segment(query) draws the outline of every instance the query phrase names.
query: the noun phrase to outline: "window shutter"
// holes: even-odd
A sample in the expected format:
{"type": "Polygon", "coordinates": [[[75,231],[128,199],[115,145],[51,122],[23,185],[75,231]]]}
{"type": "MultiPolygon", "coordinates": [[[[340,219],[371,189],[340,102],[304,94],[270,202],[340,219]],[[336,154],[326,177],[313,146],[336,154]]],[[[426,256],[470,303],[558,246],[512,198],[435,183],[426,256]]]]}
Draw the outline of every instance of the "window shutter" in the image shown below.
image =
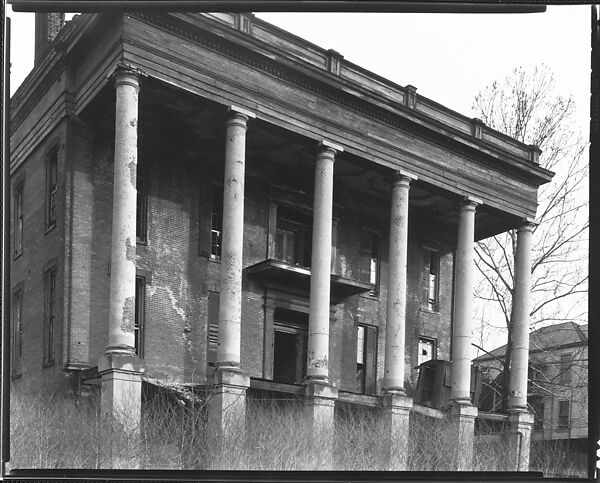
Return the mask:
{"type": "Polygon", "coordinates": [[[218,315],[220,294],[215,292],[209,292],[208,295],[207,320],[207,366],[216,366],[218,343],[218,315]]]}
{"type": "Polygon", "coordinates": [[[367,326],[366,329],[366,365],[365,388],[365,394],[376,394],[377,370],[377,327],[367,326]]]}

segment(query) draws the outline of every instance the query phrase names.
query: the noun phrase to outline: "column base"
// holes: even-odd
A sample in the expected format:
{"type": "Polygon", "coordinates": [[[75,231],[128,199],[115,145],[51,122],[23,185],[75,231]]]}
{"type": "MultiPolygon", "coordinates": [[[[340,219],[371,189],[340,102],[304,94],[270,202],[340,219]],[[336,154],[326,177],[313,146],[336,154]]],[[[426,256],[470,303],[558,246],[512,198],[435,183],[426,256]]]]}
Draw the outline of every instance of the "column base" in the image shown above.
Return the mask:
{"type": "Polygon", "coordinates": [[[224,437],[234,437],[243,440],[245,429],[246,403],[246,392],[250,384],[250,376],[240,369],[232,368],[217,368],[214,377],[212,390],[208,397],[207,403],[209,424],[211,429],[211,435],[220,440],[224,437]]]}
{"type": "Polygon", "coordinates": [[[531,436],[534,420],[534,416],[525,409],[509,411],[507,437],[508,449],[506,471],[529,471],[529,464],[531,436]]]}
{"type": "Polygon", "coordinates": [[[448,409],[448,414],[451,436],[450,441],[456,445],[455,450],[455,455],[451,470],[462,471],[471,471],[473,466],[474,432],[475,422],[478,412],[477,408],[469,403],[465,403],[456,401],[452,401],[448,409]]]}
{"type": "Polygon", "coordinates": [[[140,435],[141,413],[141,390],[142,382],[141,377],[144,372],[144,361],[132,354],[114,353],[107,353],[100,357],[98,364],[98,372],[101,378],[101,400],[102,430],[101,443],[103,450],[102,467],[120,469],[139,467],[139,462],[137,455],[140,435]]]}
{"type": "Polygon", "coordinates": [[[304,385],[304,393],[305,397],[303,410],[306,423],[310,429],[309,432],[311,439],[310,444],[313,448],[318,447],[319,449],[320,460],[314,462],[315,466],[314,470],[321,470],[334,469],[335,465],[334,456],[335,432],[335,402],[338,397],[338,390],[334,387],[324,382],[311,380],[304,385]]]}
{"type": "Polygon", "coordinates": [[[387,463],[387,471],[405,471],[408,469],[409,439],[409,421],[410,411],[413,405],[412,398],[400,393],[387,393],[382,396],[382,405],[381,412],[386,433],[384,437],[387,439],[385,446],[387,451],[383,458],[387,463]]]}

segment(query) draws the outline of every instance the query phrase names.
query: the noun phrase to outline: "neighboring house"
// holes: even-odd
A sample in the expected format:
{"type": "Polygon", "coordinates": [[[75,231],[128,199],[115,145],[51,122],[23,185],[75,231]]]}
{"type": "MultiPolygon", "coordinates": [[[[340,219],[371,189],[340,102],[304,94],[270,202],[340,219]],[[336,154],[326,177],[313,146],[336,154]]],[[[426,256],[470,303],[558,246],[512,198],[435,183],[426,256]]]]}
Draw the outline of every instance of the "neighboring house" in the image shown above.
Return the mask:
{"type": "MultiPolygon", "coordinates": [[[[336,390],[330,396],[338,403],[378,406],[387,390],[414,389],[417,365],[431,359],[452,360],[452,333],[469,330],[468,291],[458,282],[456,249],[472,249],[472,242],[521,226],[536,215],[537,189],[553,175],[538,165],[540,150],[519,142],[417,94],[413,86],[402,87],[345,60],[339,53],[321,48],[248,14],[81,14],[65,25],[50,45],[39,42],[34,69],[11,99],[11,149],[13,337],[13,386],[38,390],[44,384],[80,391],[98,380],[99,359],[103,375],[119,369],[109,365],[125,354],[144,381],[205,387],[219,367],[241,369],[248,378],[248,391],[300,395],[307,380],[324,381],[336,390]],[[403,258],[407,265],[391,275],[389,261],[403,258]],[[389,279],[394,283],[393,303],[388,304],[389,279]],[[310,292],[316,278],[322,289],[310,292]],[[463,320],[455,320],[459,304],[463,320]]],[[[460,337],[462,365],[469,371],[469,337],[460,337]]],[[[55,20],[38,23],[39,39],[51,38],[55,20]]],[[[469,377],[460,379],[469,394],[469,377]]]]}
{"type": "MultiPolygon", "coordinates": [[[[543,327],[530,333],[530,360],[528,394],[529,409],[533,412],[535,418],[532,441],[554,440],[568,440],[571,448],[582,453],[587,452],[588,416],[588,348],[587,325],[581,325],[571,322],[543,327]]],[[[484,371],[484,386],[479,406],[480,410],[495,412],[501,410],[502,364],[506,351],[505,345],[477,358],[474,362],[484,371]]]]}

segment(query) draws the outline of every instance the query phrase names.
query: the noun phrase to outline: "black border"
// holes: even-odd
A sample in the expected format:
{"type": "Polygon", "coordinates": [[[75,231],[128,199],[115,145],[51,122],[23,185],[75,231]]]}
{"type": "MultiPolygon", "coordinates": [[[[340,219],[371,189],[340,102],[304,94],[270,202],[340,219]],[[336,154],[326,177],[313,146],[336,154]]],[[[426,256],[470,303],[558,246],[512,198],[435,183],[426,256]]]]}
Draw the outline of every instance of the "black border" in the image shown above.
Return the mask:
{"type": "MultiPolygon", "coordinates": [[[[2,315],[2,364],[0,424],[3,428],[0,441],[0,479],[31,481],[166,481],[375,481],[479,481],[496,482],[541,480],[540,473],[422,472],[285,472],[278,471],[250,472],[229,471],[213,472],[136,470],[123,471],[107,470],[14,470],[6,475],[5,464],[10,458],[9,432],[4,430],[10,426],[9,399],[10,382],[9,371],[9,356],[10,286],[9,216],[10,212],[9,182],[10,136],[10,19],[6,14],[6,0],[2,0],[2,125],[1,134],[3,165],[0,201],[2,208],[2,290],[0,294],[2,315]]],[[[560,5],[591,4],[585,1],[553,0],[462,0],[423,0],[410,2],[399,0],[8,0],[15,12],[54,11],[129,11],[143,9],[181,11],[201,10],[208,11],[344,11],[450,13],[515,13],[544,12],[547,5],[560,5]]],[[[600,29],[598,5],[591,5],[590,112],[589,183],[590,189],[589,292],[589,318],[588,327],[589,359],[588,478],[554,479],[549,481],[593,481],[596,472],[598,443],[600,436],[599,394],[600,380],[600,354],[594,349],[600,346],[600,330],[598,318],[600,306],[600,297],[591,296],[600,292],[600,254],[593,249],[598,246],[598,228],[600,224],[600,193],[595,193],[593,187],[600,184],[600,57],[600,29]]]]}

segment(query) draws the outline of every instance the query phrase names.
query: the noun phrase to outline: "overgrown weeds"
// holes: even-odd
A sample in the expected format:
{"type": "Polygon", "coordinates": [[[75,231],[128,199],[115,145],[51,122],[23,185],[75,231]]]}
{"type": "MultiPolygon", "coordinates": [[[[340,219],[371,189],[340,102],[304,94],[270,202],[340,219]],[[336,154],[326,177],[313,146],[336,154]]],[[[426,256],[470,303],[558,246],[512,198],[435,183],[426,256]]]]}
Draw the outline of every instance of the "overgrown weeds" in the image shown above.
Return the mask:
{"type": "MultiPolygon", "coordinates": [[[[92,396],[83,402],[62,394],[44,398],[13,394],[11,405],[11,468],[105,468],[109,467],[186,470],[314,470],[327,469],[347,471],[387,470],[386,450],[390,447],[389,431],[378,408],[369,408],[338,404],[335,410],[334,431],[315,430],[307,423],[302,400],[255,396],[247,398],[245,436],[233,430],[217,438],[208,425],[206,395],[192,395],[185,397],[167,391],[145,395],[141,421],[133,430],[124,428],[117,422],[101,418],[97,398],[92,396]]],[[[430,417],[413,411],[410,416],[407,458],[407,469],[418,471],[446,471],[453,468],[461,454],[450,424],[447,419],[430,417]]],[[[496,428],[479,424],[474,438],[473,471],[506,471],[504,458],[507,453],[506,442],[496,428]]],[[[549,476],[584,476],[582,466],[577,467],[566,458],[564,447],[557,446],[552,452],[538,450],[534,445],[531,456],[531,469],[549,476]]]]}

